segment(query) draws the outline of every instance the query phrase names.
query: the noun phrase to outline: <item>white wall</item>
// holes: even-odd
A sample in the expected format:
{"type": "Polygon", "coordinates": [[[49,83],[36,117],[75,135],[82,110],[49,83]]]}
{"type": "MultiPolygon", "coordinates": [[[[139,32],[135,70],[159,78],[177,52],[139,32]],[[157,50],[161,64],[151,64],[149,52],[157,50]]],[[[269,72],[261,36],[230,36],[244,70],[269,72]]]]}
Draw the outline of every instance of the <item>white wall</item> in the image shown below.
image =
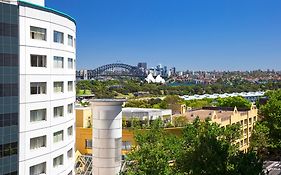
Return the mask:
{"type": "Polygon", "coordinates": [[[45,6],[45,0],[24,0],[27,2],[39,5],[44,6],[45,6]]]}
{"type": "MultiPolygon", "coordinates": [[[[72,171],[74,174],[75,128],[75,109],[72,114],[67,114],[67,105],[73,103],[74,108],[75,96],[75,85],[72,92],[68,92],[67,84],[69,80],[75,82],[75,68],[69,69],[67,65],[67,59],[72,58],[76,61],[76,48],[68,45],[67,35],[69,34],[76,38],[76,27],[74,23],[66,18],[55,14],[20,6],[19,10],[20,14],[19,22],[20,26],[20,100],[19,150],[19,175],[30,175],[30,167],[45,162],[47,163],[47,175],[67,175],[72,171]],[[30,95],[30,82],[47,82],[47,95],[30,95]],[[30,26],[40,27],[47,29],[47,41],[35,40],[30,38],[30,26]],[[30,111],[43,108],[47,108],[47,121],[32,123],[30,121],[30,111]],[[30,58],[30,54],[47,55],[47,68],[31,67],[30,58]],[[45,148],[41,148],[37,150],[30,150],[30,138],[47,135],[47,143],[45,148]],[[53,30],[64,32],[64,44],[58,44],[53,42],[53,30]],[[60,56],[64,57],[64,69],[58,69],[53,67],[53,56],[60,56]],[[59,143],[53,143],[53,133],[61,130],[64,130],[64,140],[59,143]],[[53,84],[56,81],[64,81],[64,93],[54,93],[53,84]],[[57,106],[64,106],[64,117],[54,118],[53,113],[53,109],[57,106]],[[64,155],[64,162],[62,166],[54,168],[52,159],[62,154],[64,155]],[[67,151],[73,148],[73,159],[67,159],[67,151]],[[69,137],[67,133],[67,128],[73,125],[73,135],[69,137]]],[[[44,5],[44,0],[28,0],[39,5],[44,5]]]]}
{"type": "Polygon", "coordinates": [[[122,108],[123,100],[94,100],[91,105],[93,113],[93,162],[92,160],[93,166],[93,171],[92,169],[94,175],[115,175],[119,173],[121,167],[121,163],[122,127],[122,108]]]}

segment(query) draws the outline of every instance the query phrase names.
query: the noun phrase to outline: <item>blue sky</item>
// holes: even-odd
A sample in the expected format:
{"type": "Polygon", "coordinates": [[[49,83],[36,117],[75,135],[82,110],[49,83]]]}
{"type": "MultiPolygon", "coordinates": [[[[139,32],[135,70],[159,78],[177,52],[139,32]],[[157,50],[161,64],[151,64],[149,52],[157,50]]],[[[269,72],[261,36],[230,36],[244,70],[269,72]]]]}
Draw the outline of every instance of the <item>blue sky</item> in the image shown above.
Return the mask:
{"type": "Polygon", "coordinates": [[[154,66],[160,63],[169,67],[174,66],[179,70],[239,70],[270,69],[281,70],[281,0],[216,0],[212,1],[208,0],[46,0],[46,5],[69,14],[77,20],[77,69],[85,68],[88,69],[95,68],[104,64],[120,61],[124,63],[135,65],[139,62],[147,62],[149,66],[154,66]]]}

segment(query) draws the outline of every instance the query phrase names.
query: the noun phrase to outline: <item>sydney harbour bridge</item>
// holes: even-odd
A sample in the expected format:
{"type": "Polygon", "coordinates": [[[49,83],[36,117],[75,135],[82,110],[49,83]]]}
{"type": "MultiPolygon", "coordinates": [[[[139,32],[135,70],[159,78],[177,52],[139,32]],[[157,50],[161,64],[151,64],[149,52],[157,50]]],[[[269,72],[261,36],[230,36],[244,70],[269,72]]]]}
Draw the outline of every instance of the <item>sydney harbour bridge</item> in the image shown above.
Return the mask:
{"type": "MultiPolygon", "coordinates": [[[[94,79],[100,77],[106,77],[123,76],[134,77],[138,77],[142,78],[146,76],[146,72],[145,69],[142,68],[137,66],[134,66],[122,63],[113,63],[111,64],[107,64],[99,67],[92,70],[87,70],[87,79],[94,79]]],[[[84,76],[82,75],[80,74],[80,76],[84,76]]],[[[84,77],[83,79],[85,79],[84,77]]]]}

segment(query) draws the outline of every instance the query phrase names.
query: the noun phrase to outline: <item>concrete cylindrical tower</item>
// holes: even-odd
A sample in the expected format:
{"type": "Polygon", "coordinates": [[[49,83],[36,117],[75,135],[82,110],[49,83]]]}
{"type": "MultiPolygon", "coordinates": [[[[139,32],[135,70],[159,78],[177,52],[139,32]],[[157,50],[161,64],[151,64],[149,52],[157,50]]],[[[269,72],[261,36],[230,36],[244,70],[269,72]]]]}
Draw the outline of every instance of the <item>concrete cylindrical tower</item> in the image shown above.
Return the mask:
{"type": "Polygon", "coordinates": [[[91,105],[93,113],[93,175],[115,175],[119,173],[121,166],[121,157],[122,135],[122,105],[125,100],[121,99],[96,99],[91,101],[91,105]]]}

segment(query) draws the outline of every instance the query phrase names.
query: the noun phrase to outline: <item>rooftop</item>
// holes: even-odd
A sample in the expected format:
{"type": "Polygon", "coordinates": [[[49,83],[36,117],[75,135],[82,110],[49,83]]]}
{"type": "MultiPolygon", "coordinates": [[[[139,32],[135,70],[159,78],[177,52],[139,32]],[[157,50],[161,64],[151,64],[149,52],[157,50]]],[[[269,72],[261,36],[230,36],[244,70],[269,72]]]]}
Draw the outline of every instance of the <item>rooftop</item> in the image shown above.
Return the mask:
{"type": "Polygon", "coordinates": [[[122,111],[125,112],[156,112],[167,111],[171,111],[171,109],[161,109],[147,108],[138,108],[126,107],[128,108],[123,108],[122,111]]]}
{"type": "Polygon", "coordinates": [[[19,5],[32,8],[48,12],[58,15],[62,16],[63,17],[67,18],[76,24],[76,22],[74,18],[67,14],[57,10],[47,7],[36,4],[35,4],[28,2],[27,2],[23,0],[19,0],[18,3],[19,1],[19,5]]]}
{"type": "Polygon", "coordinates": [[[230,118],[233,113],[233,111],[225,110],[211,110],[205,109],[202,109],[198,110],[193,110],[189,111],[182,115],[186,116],[188,120],[193,120],[198,117],[199,117],[200,120],[204,120],[208,118],[211,118],[214,114],[215,111],[217,117],[220,118],[222,118],[222,120],[226,120],[230,118]]]}
{"type": "Polygon", "coordinates": [[[264,95],[266,93],[264,92],[243,92],[239,93],[232,93],[216,94],[208,94],[198,95],[196,94],[192,96],[185,95],[181,96],[182,99],[187,100],[195,100],[207,98],[213,99],[220,98],[233,97],[237,96],[241,96],[246,98],[247,97],[260,97],[264,95]]]}

